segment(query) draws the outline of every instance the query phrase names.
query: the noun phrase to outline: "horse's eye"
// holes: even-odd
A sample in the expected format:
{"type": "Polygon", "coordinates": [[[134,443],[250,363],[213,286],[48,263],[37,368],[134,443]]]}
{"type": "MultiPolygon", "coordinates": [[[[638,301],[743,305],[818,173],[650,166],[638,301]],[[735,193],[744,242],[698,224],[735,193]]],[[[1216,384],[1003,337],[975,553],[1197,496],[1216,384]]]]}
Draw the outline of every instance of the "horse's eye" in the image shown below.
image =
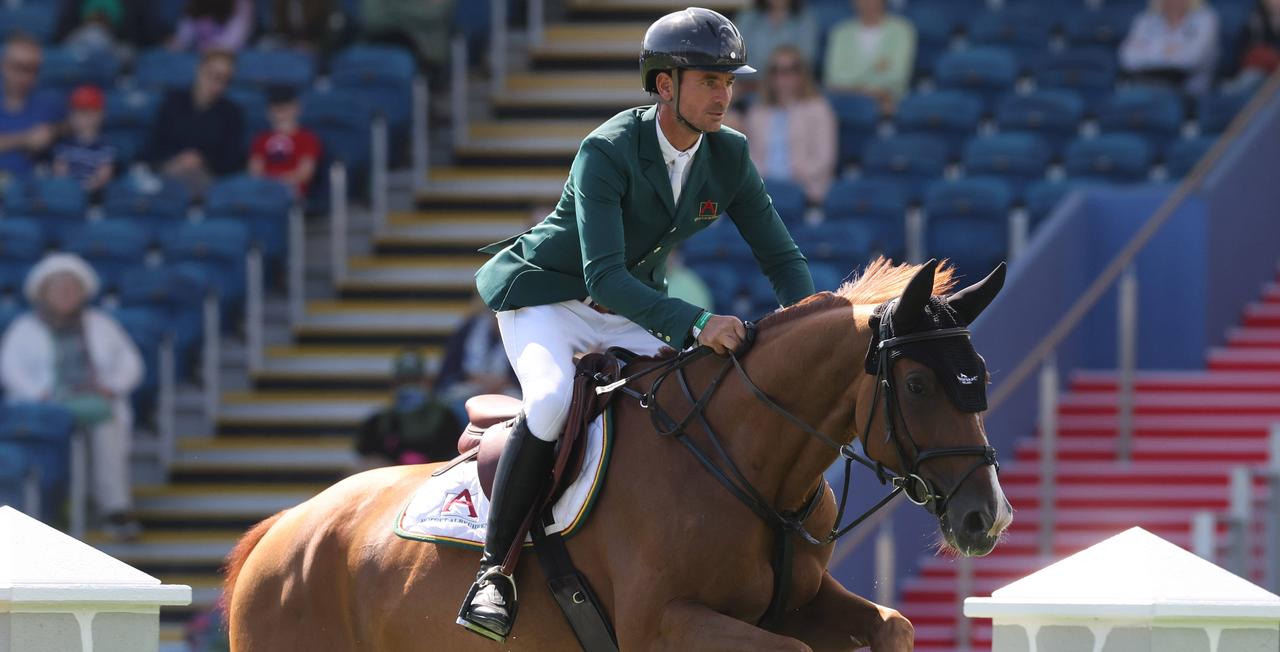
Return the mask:
{"type": "Polygon", "coordinates": [[[924,386],[921,382],[913,380],[909,380],[907,383],[907,387],[909,392],[919,395],[924,393],[924,386]]]}

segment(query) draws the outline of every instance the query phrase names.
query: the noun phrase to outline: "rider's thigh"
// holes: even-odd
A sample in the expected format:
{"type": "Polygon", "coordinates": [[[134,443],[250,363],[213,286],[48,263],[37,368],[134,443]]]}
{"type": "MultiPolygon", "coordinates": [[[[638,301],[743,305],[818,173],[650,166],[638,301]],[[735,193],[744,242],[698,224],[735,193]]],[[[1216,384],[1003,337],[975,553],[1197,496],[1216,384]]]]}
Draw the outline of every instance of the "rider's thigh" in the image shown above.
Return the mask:
{"type": "Polygon", "coordinates": [[[498,322],[505,350],[520,383],[526,420],[532,433],[545,441],[554,441],[563,427],[571,399],[574,352],[581,349],[591,336],[586,325],[572,312],[557,304],[516,309],[498,313],[498,322]]]}

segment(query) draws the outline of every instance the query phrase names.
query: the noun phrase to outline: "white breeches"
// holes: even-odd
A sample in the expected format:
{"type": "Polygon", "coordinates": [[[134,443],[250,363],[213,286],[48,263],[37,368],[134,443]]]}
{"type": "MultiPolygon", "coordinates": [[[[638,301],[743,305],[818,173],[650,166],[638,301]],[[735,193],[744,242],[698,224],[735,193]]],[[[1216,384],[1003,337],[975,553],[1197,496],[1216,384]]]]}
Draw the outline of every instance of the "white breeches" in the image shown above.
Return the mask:
{"type": "Polygon", "coordinates": [[[653,355],[666,345],[637,324],[622,316],[599,313],[580,301],[571,300],[558,303],[497,312],[498,325],[507,355],[521,384],[525,417],[532,434],[545,441],[556,441],[565,423],[571,400],[574,365],[573,356],[577,353],[603,352],[607,347],[620,346],[642,355],[653,355]]]}

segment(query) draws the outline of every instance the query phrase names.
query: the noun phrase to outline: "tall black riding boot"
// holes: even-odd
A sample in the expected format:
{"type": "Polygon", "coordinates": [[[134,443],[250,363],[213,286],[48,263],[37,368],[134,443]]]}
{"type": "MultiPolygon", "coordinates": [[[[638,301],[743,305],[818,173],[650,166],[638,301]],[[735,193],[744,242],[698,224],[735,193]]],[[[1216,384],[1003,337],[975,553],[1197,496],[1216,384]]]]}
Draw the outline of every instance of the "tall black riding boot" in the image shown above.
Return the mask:
{"type": "Polygon", "coordinates": [[[457,623],[486,637],[501,641],[505,639],[512,627],[516,608],[516,593],[513,578],[503,574],[500,568],[521,524],[549,480],[554,459],[555,443],[541,440],[531,433],[522,414],[516,419],[495,473],[485,545],[476,583],[468,594],[470,601],[464,604],[457,623]]]}

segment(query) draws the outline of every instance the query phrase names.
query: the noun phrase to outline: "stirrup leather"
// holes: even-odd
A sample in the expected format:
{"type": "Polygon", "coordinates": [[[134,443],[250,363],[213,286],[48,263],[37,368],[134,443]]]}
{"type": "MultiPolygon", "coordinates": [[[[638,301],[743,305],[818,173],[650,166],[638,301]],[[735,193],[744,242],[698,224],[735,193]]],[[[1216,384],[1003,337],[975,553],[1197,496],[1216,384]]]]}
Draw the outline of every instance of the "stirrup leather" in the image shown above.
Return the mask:
{"type": "Polygon", "coordinates": [[[493,566],[478,577],[469,590],[464,599],[456,620],[457,624],[477,634],[498,642],[505,642],[507,635],[502,635],[470,619],[472,603],[478,592],[484,583],[502,581],[506,583],[511,589],[511,599],[508,607],[508,621],[513,630],[518,608],[517,586],[513,576],[503,573],[501,566],[493,566]]]}

